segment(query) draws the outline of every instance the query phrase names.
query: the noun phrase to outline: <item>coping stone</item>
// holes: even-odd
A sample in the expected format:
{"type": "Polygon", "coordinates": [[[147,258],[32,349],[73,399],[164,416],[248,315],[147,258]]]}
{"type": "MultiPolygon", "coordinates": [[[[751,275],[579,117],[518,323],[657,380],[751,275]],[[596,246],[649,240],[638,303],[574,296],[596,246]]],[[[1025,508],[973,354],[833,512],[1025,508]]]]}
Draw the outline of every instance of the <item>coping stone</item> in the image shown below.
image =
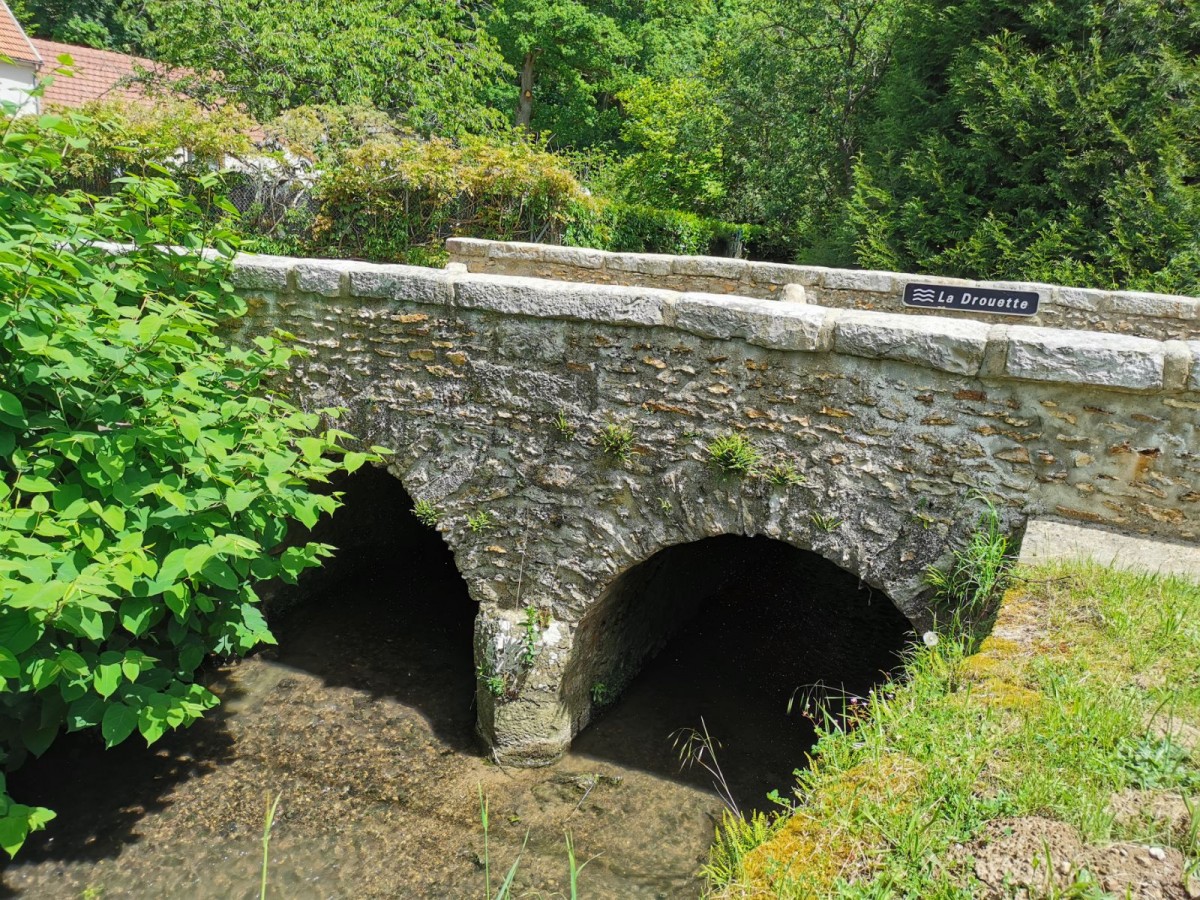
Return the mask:
{"type": "Polygon", "coordinates": [[[420,303],[451,305],[454,297],[453,284],[454,273],[446,270],[436,270],[413,266],[361,263],[349,272],[349,292],[352,297],[398,300],[420,303]]]}
{"type": "Polygon", "coordinates": [[[235,288],[250,290],[261,290],[281,292],[288,290],[288,275],[295,261],[286,257],[262,255],[240,254],[234,258],[230,274],[230,279],[235,288]]]}
{"type": "Polygon", "coordinates": [[[783,305],[777,301],[693,292],[687,292],[678,296],[673,304],[675,327],[706,338],[719,339],[738,338],[769,349],[808,352],[817,352],[829,349],[823,338],[823,326],[829,311],[822,308],[803,304],[783,305]]]}
{"type": "Polygon", "coordinates": [[[554,319],[569,319],[623,325],[655,326],[664,324],[666,306],[675,293],[660,289],[552,281],[532,278],[473,274],[455,277],[454,282],[455,305],[465,308],[483,309],[505,314],[554,319]]]}
{"type": "Polygon", "coordinates": [[[897,285],[897,274],[888,272],[832,269],[825,272],[822,279],[822,285],[827,290],[836,290],[857,291],[873,293],[894,293],[897,285]]]}
{"type": "Polygon", "coordinates": [[[1011,377],[1040,381],[1080,384],[1137,390],[1156,390],[1162,388],[1166,348],[1162,342],[1130,336],[1014,325],[1009,331],[1009,345],[1006,363],[1006,374],[1011,377]]]}
{"type": "Polygon", "coordinates": [[[327,297],[341,297],[344,277],[350,270],[361,265],[361,262],[342,260],[297,259],[294,265],[296,291],[303,293],[315,294],[327,297]]]}
{"type": "Polygon", "coordinates": [[[979,322],[852,310],[847,310],[838,317],[835,330],[834,351],[869,358],[892,359],[963,375],[977,375],[982,365],[988,341],[989,325],[979,322]]]}

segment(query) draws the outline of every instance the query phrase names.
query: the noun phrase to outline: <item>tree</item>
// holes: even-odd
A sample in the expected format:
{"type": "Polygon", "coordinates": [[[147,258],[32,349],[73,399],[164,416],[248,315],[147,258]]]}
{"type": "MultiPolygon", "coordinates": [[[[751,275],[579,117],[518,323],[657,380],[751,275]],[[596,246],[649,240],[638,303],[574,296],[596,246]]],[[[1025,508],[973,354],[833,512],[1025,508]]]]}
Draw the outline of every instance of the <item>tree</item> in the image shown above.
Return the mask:
{"type": "Polygon", "coordinates": [[[15,15],[27,31],[57,41],[99,48],[134,52],[138,50],[144,29],[134,0],[21,0],[11,5],[15,15]]]}
{"type": "Polygon", "coordinates": [[[621,123],[615,97],[623,85],[622,77],[637,49],[612,17],[578,0],[500,0],[488,21],[489,31],[495,35],[510,65],[519,73],[518,91],[514,104],[514,125],[549,135],[557,146],[580,147],[609,143],[621,123]]]}
{"type": "Polygon", "coordinates": [[[503,120],[481,100],[487,88],[508,74],[494,40],[480,27],[471,5],[447,0],[340,0],[334,4],[317,0],[145,0],[150,29],[145,42],[157,59],[193,70],[180,86],[202,97],[225,97],[243,105],[262,122],[284,110],[303,105],[367,103],[385,111],[417,132],[448,135],[485,129],[503,120]]]}
{"type": "MultiPolygon", "coordinates": [[[[165,175],[126,176],[115,196],[96,198],[55,186],[65,149],[86,149],[87,121],[44,116],[34,122],[8,118],[0,140],[0,454],[0,765],[9,772],[28,754],[42,754],[62,731],[94,730],[109,747],[137,732],[150,744],[169,730],[190,724],[218,701],[195,677],[209,654],[237,655],[273,638],[259,609],[255,584],[277,577],[290,581],[330,552],[323,544],[284,541],[292,524],[310,527],[339,503],[335,495],[316,495],[309,488],[339,469],[353,470],[376,456],[342,451],[340,431],[321,431],[318,415],[301,413],[273,390],[270,381],[298,352],[270,336],[234,348],[221,331],[246,310],[224,281],[231,248],[205,209],[232,208],[216,194],[216,176],[209,175],[183,188],[165,175]],[[127,244],[117,256],[100,242],[127,244]]],[[[0,779],[0,845],[11,854],[53,815],[46,810],[13,802],[0,779]]]]}
{"type": "Polygon", "coordinates": [[[858,169],[850,213],[862,264],[968,276],[1014,278],[1192,292],[1200,290],[1200,146],[1194,138],[1200,125],[1200,7],[1186,0],[973,0],[949,7],[923,0],[909,4],[903,27],[905,39],[882,85],[858,169]]]}
{"type": "Polygon", "coordinates": [[[724,134],[725,182],[730,188],[726,216],[763,224],[776,234],[777,254],[798,253],[807,261],[844,265],[850,262],[849,241],[840,233],[841,211],[853,183],[853,170],[873,98],[889,66],[903,0],[746,0],[731,7],[725,38],[715,47],[709,77],[729,124],[724,134]]]}

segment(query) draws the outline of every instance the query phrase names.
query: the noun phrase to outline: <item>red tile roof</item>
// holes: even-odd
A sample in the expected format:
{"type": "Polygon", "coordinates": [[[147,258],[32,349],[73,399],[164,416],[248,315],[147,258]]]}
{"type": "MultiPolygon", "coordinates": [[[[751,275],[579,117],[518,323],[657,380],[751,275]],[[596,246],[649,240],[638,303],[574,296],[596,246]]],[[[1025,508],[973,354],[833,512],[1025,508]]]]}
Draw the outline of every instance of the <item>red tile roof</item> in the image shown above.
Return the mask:
{"type": "Polygon", "coordinates": [[[153,60],[124,54],[32,38],[30,40],[45,62],[43,76],[58,66],[57,57],[64,55],[71,56],[73,76],[57,75],[45,91],[42,103],[48,107],[78,107],[90,101],[104,99],[143,100],[146,95],[141,85],[134,82],[138,70],[158,71],[160,67],[153,60]]]}
{"type": "Polygon", "coordinates": [[[26,34],[14,16],[4,0],[0,0],[0,56],[7,57],[13,61],[31,64],[35,67],[40,66],[42,61],[26,34]]]}

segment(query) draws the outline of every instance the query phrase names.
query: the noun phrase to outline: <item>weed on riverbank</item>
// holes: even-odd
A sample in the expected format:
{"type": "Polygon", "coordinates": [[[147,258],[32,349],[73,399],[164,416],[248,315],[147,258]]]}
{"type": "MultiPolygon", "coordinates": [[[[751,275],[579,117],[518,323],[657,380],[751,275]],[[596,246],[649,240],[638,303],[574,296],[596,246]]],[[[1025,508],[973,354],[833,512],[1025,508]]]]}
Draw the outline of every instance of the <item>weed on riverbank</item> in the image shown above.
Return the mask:
{"type": "Polygon", "coordinates": [[[852,730],[828,723],[806,769],[799,771],[795,808],[770,822],[726,818],[706,869],[714,895],[725,897],[965,898],[985,896],[1122,897],[1186,897],[1199,886],[1200,771],[1200,586],[1182,580],[1119,572],[1087,563],[1018,570],[992,632],[975,655],[966,654],[961,641],[947,640],[912,651],[905,682],[880,688],[869,697],[869,711],[852,730]]]}

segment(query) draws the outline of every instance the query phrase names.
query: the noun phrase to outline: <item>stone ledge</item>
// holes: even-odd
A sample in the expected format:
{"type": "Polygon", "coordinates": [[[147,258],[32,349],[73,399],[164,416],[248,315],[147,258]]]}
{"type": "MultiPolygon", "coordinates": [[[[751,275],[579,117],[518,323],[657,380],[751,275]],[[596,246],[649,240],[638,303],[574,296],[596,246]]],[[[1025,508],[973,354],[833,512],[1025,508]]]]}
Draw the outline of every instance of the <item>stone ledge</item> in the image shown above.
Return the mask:
{"type": "Polygon", "coordinates": [[[1089,385],[1140,391],[1157,390],[1163,388],[1166,348],[1163,342],[1129,336],[1022,326],[1014,326],[1009,329],[1005,374],[1011,377],[1029,380],[1089,385]]]}
{"type": "Polygon", "coordinates": [[[1005,280],[990,281],[917,274],[843,269],[760,262],[718,257],[692,257],[657,254],[625,253],[514,242],[507,243],[468,238],[450,238],[446,245],[451,255],[473,260],[487,257],[552,263],[589,270],[598,268],[645,275],[737,279],[748,285],[784,285],[793,283],[826,290],[886,294],[898,303],[905,284],[916,281],[1002,289],[1036,291],[1043,294],[1043,312],[1053,313],[1059,308],[1093,313],[1195,322],[1200,320],[1200,298],[1129,291],[1114,291],[1005,280]]]}
{"type": "Polygon", "coordinates": [[[826,290],[849,291],[892,294],[896,292],[900,276],[896,273],[876,271],[827,269],[822,276],[822,287],[826,290]]]}
{"type": "Polygon", "coordinates": [[[918,317],[863,311],[843,311],[836,317],[834,347],[836,352],[871,358],[892,359],[962,375],[976,375],[980,372],[988,342],[989,326],[984,323],[928,317],[918,317]]]}
{"type": "Polygon", "coordinates": [[[282,292],[289,288],[289,274],[297,261],[286,257],[261,255],[238,254],[234,260],[229,279],[236,289],[259,290],[282,292]]]}
{"type": "Polygon", "coordinates": [[[1147,317],[1176,319],[1190,321],[1200,318],[1200,299],[1174,295],[1167,295],[1138,292],[1116,292],[1110,294],[1102,309],[1111,314],[1119,314],[1147,317]]]}
{"type": "Polygon", "coordinates": [[[316,294],[331,298],[345,296],[348,285],[348,275],[351,270],[364,264],[356,261],[340,260],[296,259],[293,270],[294,284],[296,290],[302,293],[316,294]]]}
{"type": "Polygon", "coordinates": [[[725,339],[741,339],[764,348],[805,352],[823,352],[832,349],[823,337],[825,320],[830,314],[830,310],[802,304],[784,305],[775,301],[686,292],[673,301],[675,327],[706,338],[725,339]]]}
{"type": "Polygon", "coordinates": [[[725,279],[739,281],[748,264],[745,260],[722,257],[692,256],[671,257],[671,272],[675,275],[725,279]]]}
{"type": "Polygon", "coordinates": [[[673,292],[657,289],[559,282],[520,277],[472,274],[454,276],[454,304],[462,308],[484,309],[505,314],[552,319],[569,319],[623,325],[653,326],[666,324],[667,305],[676,296],[673,292]]]}
{"type": "Polygon", "coordinates": [[[369,299],[402,299],[418,303],[452,305],[454,296],[453,275],[447,272],[411,266],[359,263],[349,271],[349,293],[351,297],[369,299]]]}
{"type": "MultiPolygon", "coordinates": [[[[739,339],[765,348],[803,352],[835,352],[867,358],[890,359],[961,375],[1087,385],[1102,389],[1173,392],[1200,391],[1200,341],[1160,341],[1121,335],[1014,325],[999,327],[969,320],[839,309],[738,296],[462,272],[341,260],[321,260],[245,255],[236,258],[230,278],[240,290],[284,293],[290,290],[325,297],[354,297],[366,300],[392,300],[489,310],[503,314],[649,327],[670,326],[715,339],[739,339]]],[[[473,254],[487,242],[468,244],[473,254]]],[[[637,261],[659,259],[648,255],[634,255],[637,261]]],[[[522,252],[538,245],[520,245],[522,252]]],[[[593,256],[599,251],[578,251],[593,256]]]]}
{"type": "Polygon", "coordinates": [[[604,253],[604,268],[608,270],[626,272],[656,276],[666,276],[671,274],[672,268],[672,257],[664,255],[650,254],[618,253],[604,253]]]}
{"type": "Polygon", "coordinates": [[[471,258],[487,258],[489,246],[496,242],[473,238],[453,237],[446,240],[445,248],[451,256],[459,256],[471,258]]]}

